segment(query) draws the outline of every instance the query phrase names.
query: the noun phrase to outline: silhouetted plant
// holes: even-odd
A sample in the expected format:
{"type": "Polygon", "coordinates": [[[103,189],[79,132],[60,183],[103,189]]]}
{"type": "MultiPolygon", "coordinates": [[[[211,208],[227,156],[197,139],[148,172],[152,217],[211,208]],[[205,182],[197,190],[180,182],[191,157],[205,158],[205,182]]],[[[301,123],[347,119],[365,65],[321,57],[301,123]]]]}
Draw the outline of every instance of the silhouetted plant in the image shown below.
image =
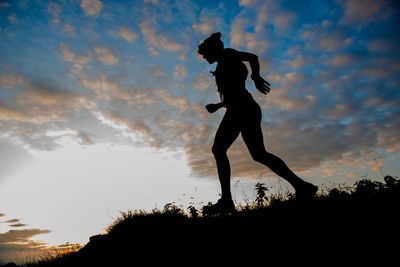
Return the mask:
{"type": "Polygon", "coordinates": [[[183,210],[179,207],[173,202],[172,202],[165,204],[163,210],[163,214],[174,215],[184,215],[184,214],[183,210]]]}
{"type": "Polygon", "coordinates": [[[355,184],[356,188],[355,189],[355,193],[361,195],[374,194],[378,191],[380,191],[384,189],[384,184],[380,182],[376,181],[372,181],[367,179],[363,179],[361,180],[356,182],[355,184]]]}
{"type": "Polygon", "coordinates": [[[270,196],[268,200],[268,207],[277,207],[281,206],[286,202],[291,200],[294,199],[295,195],[293,193],[289,192],[282,192],[278,191],[277,193],[270,196]]]}
{"type": "Polygon", "coordinates": [[[393,188],[400,185],[400,179],[397,179],[389,175],[386,175],[384,178],[385,183],[388,188],[393,188]]]}
{"type": "Polygon", "coordinates": [[[63,265],[62,266],[74,257],[76,257],[76,253],[82,248],[82,245],[78,244],[71,244],[67,243],[63,245],[62,245],[58,248],[51,249],[47,249],[45,253],[42,255],[38,257],[33,258],[30,260],[26,260],[24,265],[22,266],[44,266],[42,265],[49,266],[51,262],[52,263],[55,264],[50,266],[56,266],[59,264],[63,265]]]}
{"type": "Polygon", "coordinates": [[[264,185],[266,184],[262,183],[258,182],[255,186],[256,196],[255,202],[257,207],[263,207],[268,199],[266,195],[266,191],[269,189],[264,185]]]}
{"type": "Polygon", "coordinates": [[[193,206],[191,204],[188,208],[190,215],[190,217],[194,218],[198,218],[198,210],[193,206]]]}
{"type": "Polygon", "coordinates": [[[339,199],[344,198],[348,196],[352,193],[353,189],[349,187],[341,187],[341,186],[339,187],[330,189],[326,196],[332,199],[339,199]]]}
{"type": "Polygon", "coordinates": [[[143,210],[129,210],[125,212],[120,212],[120,217],[116,218],[110,225],[105,228],[106,232],[109,233],[116,230],[118,228],[123,227],[130,223],[135,218],[143,217],[143,218],[148,216],[151,215],[160,214],[160,211],[156,210],[154,210],[150,213],[143,210]]]}
{"type": "Polygon", "coordinates": [[[204,206],[203,206],[202,210],[202,214],[203,216],[207,216],[207,215],[204,211],[205,208],[208,207],[212,206],[214,204],[210,201],[204,206]]]}

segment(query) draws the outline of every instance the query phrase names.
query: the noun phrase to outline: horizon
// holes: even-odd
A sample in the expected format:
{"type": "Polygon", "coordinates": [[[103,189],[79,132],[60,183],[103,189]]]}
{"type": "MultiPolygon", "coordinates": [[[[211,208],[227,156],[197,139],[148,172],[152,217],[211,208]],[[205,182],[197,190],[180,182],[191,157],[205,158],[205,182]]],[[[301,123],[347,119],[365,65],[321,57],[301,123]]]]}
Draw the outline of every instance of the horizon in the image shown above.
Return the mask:
{"type": "MultiPolygon", "coordinates": [[[[399,119],[400,33],[397,27],[400,20],[398,4],[393,1],[353,0],[304,2],[247,0],[229,1],[121,1],[85,0],[68,1],[19,1],[0,1],[0,259],[14,260],[21,250],[87,242],[90,236],[101,232],[123,211],[136,209],[149,211],[173,202],[185,208],[191,205],[200,207],[219,198],[219,183],[211,148],[215,132],[224,112],[206,113],[205,105],[219,100],[214,78],[210,73],[217,66],[208,64],[197,52],[198,45],[213,32],[221,32],[225,47],[256,54],[261,64],[260,74],[271,84],[271,92],[266,96],[257,91],[249,76],[245,85],[262,108],[264,140],[268,151],[282,158],[300,177],[323,188],[343,184],[351,186],[361,178],[382,180],[385,175],[400,176],[400,123],[399,119]]],[[[254,198],[254,186],[258,181],[266,184],[270,194],[284,190],[292,190],[288,183],[260,164],[254,163],[240,136],[228,152],[232,167],[232,191],[235,203],[240,204],[254,198]]]]}

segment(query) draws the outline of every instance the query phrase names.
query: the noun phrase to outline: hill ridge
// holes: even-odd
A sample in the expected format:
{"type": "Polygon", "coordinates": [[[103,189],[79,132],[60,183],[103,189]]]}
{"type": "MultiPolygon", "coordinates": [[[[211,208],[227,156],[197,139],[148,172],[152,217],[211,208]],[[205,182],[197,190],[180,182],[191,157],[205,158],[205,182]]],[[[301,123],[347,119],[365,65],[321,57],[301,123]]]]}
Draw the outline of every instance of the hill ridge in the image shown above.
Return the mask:
{"type": "Polygon", "coordinates": [[[344,253],[348,250],[361,249],[365,257],[382,255],[376,252],[384,250],[386,260],[394,248],[390,244],[398,243],[400,221],[397,214],[399,209],[400,181],[392,176],[385,176],[385,183],[375,182],[365,179],[357,182],[354,188],[341,189],[335,188],[306,202],[299,202],[290,195],[283,198],[269,199],[266,204],[240,207],[237,213],[225,216],[202,216],[200,210],[189,213],[170,203],[165,206],[163,210],[155,210],[151,212],[137,211],[123,212],[120,218],[109,226],[106,234],[93,236],[87,244],[77,252],[36,263],[27,266],[127,266],[141,258],[149,265],[158,263],[178,265],[191,261],[207,263],[210,258],[227,263],[240,259],[254,260],[255,255],[279,255],[285,252],[289,254],[305,248],[320,255],[330,250],[344,253]]]}

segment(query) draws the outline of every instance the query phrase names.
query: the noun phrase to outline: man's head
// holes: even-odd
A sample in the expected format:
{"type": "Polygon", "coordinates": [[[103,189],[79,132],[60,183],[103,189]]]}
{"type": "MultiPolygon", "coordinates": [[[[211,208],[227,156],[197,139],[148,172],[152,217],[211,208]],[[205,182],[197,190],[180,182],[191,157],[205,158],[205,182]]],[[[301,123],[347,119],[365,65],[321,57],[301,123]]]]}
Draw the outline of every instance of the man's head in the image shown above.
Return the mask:
{"type": "Polygon", "coordinates": [[[223,43],[220,38],[221,38],[221,33],[219,32],[215,32],[217,33],[214,33],[202,42],[198,47],[198,53],[201,55],[211,64],[215,63],[217,60],[219,55],[222,51],[224,47],[223,43]]]}

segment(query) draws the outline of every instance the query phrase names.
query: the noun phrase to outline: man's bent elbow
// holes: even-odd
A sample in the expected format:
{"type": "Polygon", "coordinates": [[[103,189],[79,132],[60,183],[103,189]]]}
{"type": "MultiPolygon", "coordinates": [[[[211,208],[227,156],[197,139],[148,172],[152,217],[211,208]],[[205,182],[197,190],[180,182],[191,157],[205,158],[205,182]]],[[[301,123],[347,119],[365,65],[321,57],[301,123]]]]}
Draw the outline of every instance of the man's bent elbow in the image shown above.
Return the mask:
{"type": "Polygon", "coordinates": [[[254,54],[250,54],[249,58],[249,62],[252,63],[258,63],[259,62],[258,57],[258,56],[254,54]]]}

